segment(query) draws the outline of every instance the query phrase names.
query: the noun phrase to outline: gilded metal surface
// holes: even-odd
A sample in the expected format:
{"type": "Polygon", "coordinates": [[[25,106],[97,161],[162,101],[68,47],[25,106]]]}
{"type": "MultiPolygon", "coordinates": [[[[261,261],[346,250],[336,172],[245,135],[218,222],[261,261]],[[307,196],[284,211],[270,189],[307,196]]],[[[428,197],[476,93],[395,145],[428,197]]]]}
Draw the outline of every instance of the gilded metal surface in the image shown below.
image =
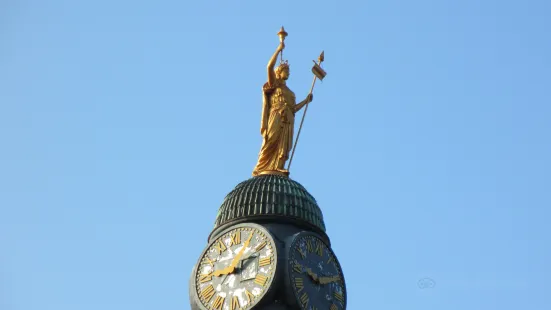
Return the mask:
{"type": "Polygon", "coordinates": [[[294,126],[295,114],[307,104],[313,100],[311,92],[307,95],[305,99],[297,103],[294,92],[287,86],[286,82],[289,77],[290,73],[288,62],[281,59],[280,65],[275,69],[275,65],[278,55],[282,54],[285,45],[284,41],[287,34],[283,27],[278,34],[281,42],[267,64],[267,77],[268,81],[263,85],[263,101],[260,130],[263,140],[257,163],[253,171],[253,176],[269,173],[275,173],[289,175],[289,170],[284,168],[286,162],[293,145],[294,126]]]}
{"type": "Polygon", "coordinates": [[[287,176],[290,174],[287,172],[273,171],[267,170],[269,171],[262,171],[257,174],[260,175],[269,175],[267,174],[283,176],[287,176]]]}

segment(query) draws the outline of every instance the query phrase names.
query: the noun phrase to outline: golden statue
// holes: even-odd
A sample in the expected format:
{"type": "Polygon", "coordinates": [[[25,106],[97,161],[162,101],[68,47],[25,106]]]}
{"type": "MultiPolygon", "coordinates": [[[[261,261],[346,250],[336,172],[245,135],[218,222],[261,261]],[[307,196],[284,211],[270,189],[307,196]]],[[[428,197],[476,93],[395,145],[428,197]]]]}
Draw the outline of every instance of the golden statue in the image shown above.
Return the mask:
{"type": "MultiPolygon", "coordinates": [[[[270,59],[267,66],[268,80],[263,87],[263,101],[261,121],[261,126],[260,130],[263,140],[257,163],[253,171],[253,176],[264,174],[273,174],[288,175],[289,171],[283,167],[289,158],[290,152],[293,148],[294,122],[296,113],[313,100],[312,89],[310,92],[305,99],[296,104],[296,96],[288,87],[286,82],[290,74],[289,66],[287,61],[283,61],[281,55],[281,61],[278,67],[274,69],[277,58],[285,47],[284,40],[287,34],[282,27],[278,34],[280,37],[280,43],[275,52],[270,59]]],[[[314,79],[313,87],[316,77],[322,79],[325,73],[317,63],[314,68],[318,71],[314,79]]],[[[319,60],[321,64],[323,55],[321,55],[319,60]]]]}

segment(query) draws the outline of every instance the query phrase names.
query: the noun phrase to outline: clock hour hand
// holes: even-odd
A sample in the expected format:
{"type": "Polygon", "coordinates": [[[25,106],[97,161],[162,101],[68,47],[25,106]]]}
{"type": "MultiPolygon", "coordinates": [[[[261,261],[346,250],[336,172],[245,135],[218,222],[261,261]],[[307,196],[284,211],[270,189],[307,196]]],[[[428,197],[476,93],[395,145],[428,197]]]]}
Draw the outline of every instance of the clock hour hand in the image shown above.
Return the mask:
{"type": "Polygon", "coordinates": [[[222,275],[226,275],[232,273],[234,271],[234,267],[229,266],[222,269],[218,270],[217,270],[212,273],[213,276],[218,277],[222,275]]]}
{"type": "Polygon", "coordinates": [[[336,275],[335,276],[321,277],[319,277],[319,283],[323,285],[324,284],[328,284],[333,282],[337,282],[341,280],[340,276],[336,275]]]}
{"type": "Polygon", "coordinates": [[[309,268],[305,268],[305,269],[307,273],[312,279],[315,282],[322,285],[340,281],[341,279],[339,275],[331,276],[319,276],[315,273],[309,268]]]}

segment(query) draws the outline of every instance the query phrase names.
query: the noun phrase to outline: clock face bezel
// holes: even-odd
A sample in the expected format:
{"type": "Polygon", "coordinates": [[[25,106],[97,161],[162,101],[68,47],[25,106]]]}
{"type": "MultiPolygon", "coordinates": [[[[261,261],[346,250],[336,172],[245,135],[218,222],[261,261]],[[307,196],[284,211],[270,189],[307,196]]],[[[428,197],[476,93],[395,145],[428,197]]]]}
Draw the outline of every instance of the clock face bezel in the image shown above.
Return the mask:
{"type": "MultiPolygon", "coordinates": [[[[193,270],[192,278],[193,288],[193,295],[196,305],[202,310],[210,310],[214,309],[213,302],[222,290],[221,288],[224,283],[232,281],[238,281],[238,284],[228,290],[223,292],[226,297],[220,309],[225,309],[224,307],[228,302],[231,310],[232,302],[230,292],[243,289],[254,295],[253,299],[243,307],[241,301],[247,298],[247,292],[242,292],[239,301],[239,306],[234,309],[247,310],[260,304],[267,299],[266,297],[274,293],[273,285],[277,280],[278,273],[277,268],[279,258],[277,245],[272,234],[264,227],[260,225],[252,223],[243,223],[231,227],[220,233],[216,239],[212,240],[202,252],[193,270]],[[205,257],[214,250],[216,246],[220,241],[224,242],[226,249],[216,256],[211,273],[215,270],[220,270],[227,266],[240,251],[252,232],[253,236],[250,244],[242,254],[242,258],[236,268],[241,268],[247,259],[247,256],[256,252],[254,247],[266,242],[266,246],[257,252],[267,253],[267,250],[271,251],[269,263],[262,266],[260,254],[255,257],[252,256],[248,259],[255,259],[255,274],[259,281],[264,281],[264,285],[260,284],[255,277],[244,279],[241,278],[243,274],[236,270],[228,276],[222,275],[218,278],[216,285],[212,279],[214,290],[214,294],[205,305],[200,295],[202,285],[206,287],[209,282],[201,283],[200,278],[205,257]],[[240,231],[240,243],[231,245],[226,242],[230,235],[236,231],[240,231]],[[251,285],[255,287],[249,291],[241,282],[248,280],[253,281],[251,285]],[[223,262],[219,260],[225,255],[223,254],[229,250],[230,257],[225,257],[223,262]],[[266,277],[266,279],[257,277],[260,275],[266,277]],[[230,278],[234,275],[234,279],[230,278]]],[[[240,271],[244,273],[247,269],[240,271]]]]}
{"type": "MultiPolygon", "coordinates": [[[[301,242],[306,243],[306,239],[313,238],[317,242],[323,245],[323,251],[327,253],[327,257],[332,257],[337,275],[341,278],[340,285],[342,295],[339,294],[343,300],[336,302],[341,303],[335,308],[329,308],[332,309],[345,310],[347,305],[347,293],[345,280],[343,271],[339,261],[333,250],[327,244],[321,236],[313,232],[300,232],[292,237],[292,240],[286,248],[285,282],[287,287],[287,294],[300,310],[310,310],[309,303],[305,307],[300,300],[304,293],[309,291],[319,294],[325,293],[331,295],[331,300],[335,299],[334,295],[336,291],[332,291],[337,284],[332,282],[324,284],[314,283],[312,276],[307,273],[306,268],[310,268],[312,273],[315,273],[317,277],[324,276],[330,276],[325,274],[317,274],[320,272],[314,268],[313,264],[323,264],[327,265],[330,263],[326,261],[322,263],[322,258],[315,253],[306,253],[305,257],[297,252],[297,246],[301,242]],[[302,263],[306,260],[308,265],[301,264],[300,277],[294,269],[294,263],[297,255],[302,263]],[[295,279],[301,277],[301,285],[305,288],[298,291],[295,279]],[[312,259],[317,257],[317,261],[312,259]]],[[[323,298],[327,300],[325,296],[319,295],[307,295],[309,300],[323,298]]],[[[328,300],[327,307],[330,307],[333,302],[328,300]]]]}

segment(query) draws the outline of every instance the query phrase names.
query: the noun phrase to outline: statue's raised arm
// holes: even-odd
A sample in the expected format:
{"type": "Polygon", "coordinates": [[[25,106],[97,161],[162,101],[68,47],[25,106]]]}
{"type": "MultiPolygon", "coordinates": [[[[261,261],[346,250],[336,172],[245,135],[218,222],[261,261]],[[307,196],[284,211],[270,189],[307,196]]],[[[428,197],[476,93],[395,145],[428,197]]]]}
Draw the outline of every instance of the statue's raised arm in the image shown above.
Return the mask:
{"type": "Polygon", "coordinates": [[[260,131],[265,140],[267,137],[267,132],[268,122],[270,107],[270,100],[268,95],[276,84],[277,77],[275,71],[274,67],[277,60],[278,55],[281,53],[285,46],[282,41],[270,59],[267,66],[267,73],[268,79],[266,84],[264,85],[263,90],[264,95],[263,101],[261,121],[260,131]]]}
{"type": "Polygon", "coordinates": [[[277,60],[277,57],[279,54],[284,48],[285,47],[284,42],[281,42],[279,46],[277,48],[275,52],[270,59],[267,66],[268,84],[269,86],[273,86],[276,79],[274,68],[275,68],[275,64],[277,60]]]}

